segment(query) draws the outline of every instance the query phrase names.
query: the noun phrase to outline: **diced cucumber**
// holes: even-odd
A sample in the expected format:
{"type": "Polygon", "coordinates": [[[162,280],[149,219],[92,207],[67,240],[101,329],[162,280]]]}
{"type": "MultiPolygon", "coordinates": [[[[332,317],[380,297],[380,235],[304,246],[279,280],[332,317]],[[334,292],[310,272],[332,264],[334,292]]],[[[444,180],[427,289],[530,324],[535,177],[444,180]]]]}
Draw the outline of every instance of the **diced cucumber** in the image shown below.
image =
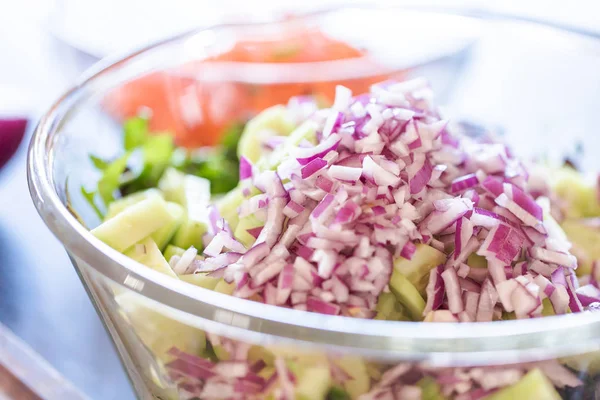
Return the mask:
{"type": "Polygon", "coordinates": [[[422,316],[425,306],[425,301],[413,284],[395,268],[394,269],[389,284],[390,289],[398,301],[405,306],[413,321],[420,321],[424,318],[422,316]]]}
{"type": "Polygon", "coordinates": [[[561,358],[560,362],[565,364],[569,367],[577,371],[583,372],[589,375],[593,376],[597,375],[600,371],[600,351],[591,352],[574,356],[561,358]]]}
{"type": "Polygon", "coordinates": [[[185,211],[185,217],[172,240],[174,245],[186,249],[193,245],[196,249],[201,249],[205,246],[202,241],[202,237],[208,229],[209,224],[208,219],[210,196],[210,182],[206,179],[191,175],[186,175],[172,168],[167,170],[161,179],[159,185],[165,194],[165,198],[182,205],[185,211]]]}
{"type": "Polygon", "coordinates": [[[275,169],[290,153],[294,149],[304,140],[306,140],[316,145],[316,133],[318,126],[315,121],[309,120],[303,123],[294,130],[285,141],[283,144],[270,154],[261,158],[256,164],[258,168],[262,170],[275,169]]]}
{"type": "Polygon", "coordinates": [[[203,214],[206,207],[210,201],[210,182],[206,179],[192,175],[185,174],[171,167],[166,170],[158,184],[159,188],[163,191],[166,200],[177,203],[185,207],[188,212],[193,214],[199,211],[194,208],[199,208],[200,213],[203,214]]]}
{"type": "MultiPolygon", "coordinates": [[[[277,372],[274,366],[266,366],[256,374],[267,381],[277,372]]],[[[263,396],[265,400],[276,400],[275,395],[274,397],[274,392],[279,389],[279,385],[275,384],[270,385],[266,392],[263,392],[262,396],[263,396]]]]}
{"type": "Polygon", "coordinates": [[[334,386],[330,388],[328,393],[326,397],[327,400],[350,400],[351,396],[343,389],[337,386],[334,386]]]}
{"type": "Polygon", "coordinates": [[[388,316],[390,316],[395,310],[395,304],[397,301],[395,296],[391,293],[381,293],[378,299],[377,306],[376,304],[375,310],[377,311],[376,320],[387,320],[388,316]]]}
{"type": "Polygon", "coordinates": [[[565,201],[570,205],[566,211],[568,218],[590,217],[600,216],[600,205],[598,201],[595,185],[585,179],[584,175],[569,167],[565,167],[555,171],[551,174],[554,189],[560,198],[565,201]]]}
{"type": "Polygon", "coordinates": [[[228,283],[225,281],[221,279],[216,285],[214,289],[214,291],[221,293],[227,294],[228,295],[232,295],[235,289],[235,283],[228,283]]]}
{"type": "Polygon", "coordinates": [[[207,227],[206,223],[190,220],[189,219],[183,221],[172,240],[172,242],[175,246],[186,249],[192,246],[199,250],[205,248],[202,239],[203,235],[207,232],[207,227]]]}
{"type": "Polygon", "coordinates": [[[276,372],[275,367],[271,366],[266,366],[268,367],[264,367],[257,375],[258,375],[266,380],[267,380],[276,372]]]}
{"type": "Polygon", "coordinates": [[[218,360],[222,361],[226,361],[230,359],[230,355],[229,353],[223,346],[219,345],[212,345],[214,353],[218,360]]]}
{"type": "Polygon", "coordinates": [[[545,316],[551,316],[556,315],[554,309],[554,308],[549,298],[546,298],[542,300],[543,309],[542,307],[542,315],[545,316]]]}
{"type": "Polygon", "coordinates": [[[297,379],[296,389],[295,392],[297,400],[325,400],[332,383],[330,368],[327,366],[315,366],[303,368],[297,379]]]}
{"type": "Polygon", "coordinates": [[[472,253],[467,259],[467,265],[472,268],[487,268],[487,261],[485,257],[472,253]]]}
{"type": "Polygon", "coordinates": [[[387,318],[388,321],[412,321],[412,319],[404,309],[400,303],[396,302],[395,309],[387,318]]]}
{"type": "Polygon", "coordinates": [[[243,244],[246,248],[250,248],[255,242],[255,237],[248,233],[248,229],[250,229],[264,226],[264,222],[260,220],[253,215],[249,215],[239,220],[239,221],[235,229],[234,234],[235,238],[243,244]]]}
{"type": "Polygon", "coordinates": [[[525,399],[548,400],[561,400],[559,393],[555,390],[554,386],[543,373],[542,371],[536,368],[527,373],[520,381],[515,384],[500,390],[486,397],[485,400],[504,400],[525,399]]]}
{"type": "Polygon", "coordinates": [[[105,216],[105,221],[115,216],[127,208],[134,204],[138,203],[143,200],[153,197],[163,197],[162,193],[158,189],[153,188],[138,192],[133,193],[120,199],[114,201],[109,204],[107,212],[105,216]]]}
{"type": "Polygon", "coordinates": [[[269,349],[275,357],[281,357],[287,360],[294,360],[298,364],[303,366],[322,365],[327,365],[329,361],[327,356],[328,355],[321,351],[310,351],[306,349],[299,349],[296,347],[277,345],[269,346],[269,349]]]}
{"type": "Polygon", "coordinates": [[[154,240],[161,251],[163,250],[174,236],[184,219],[185,212],[182,206],[176,203],[172,202],[167,202],[167,207],[172,217],[172,220],[164,225],[163,227],[152,234],[151,236],[154,240]]]}
{"type": "MultiPolygon", "coordinates": [[[[241,204],[245,199],[242,186],[238,186],[215,203],[221,217],[227,221],[231,229],[235,231],[239,222],[238,210],[241,204]]],[[[261,192],[253,186],[249,188],[250,192],[249,197],[253,196],[261,192]]]]}
{"type": "Polygon", "coordinates": [[[573,254],[577,255],[579,263],[576,272],[578,276],[582,276],[590,274],[593,260],[600,259],[600,233],[600,229],[587,226],[580,221],[567,219],[562,222],[561,226],[565,233],[568,239],[573,245],[573,254]]]}
{"type": "Polygon", "coordinates": [[[185,174],[175,169],[175,168],[170,167],[166,169],[158,183],[158,187],[164,194],[165,199],[179,204],[185,207],[185,196],[183,190],[183,185],[185,174]]]}
{"type": "Polygon", "coordinates": [[[177,276],[171,268],[169,264],[152,238],[149,237],[125,251],[125,255],[157,271],[177,279],[177,276]]]}
{"type": "Polygon", "coordinates": [[[186,250],[177,246],[172,245],[168,245],[165,250],[164,252],[164,256],[167,261],[170,261],[171,258],[176,255],[181,257],[186,250]]]}
{"type": "Polygon", "coordinates": [[[212,277],[202,274],[188,274],[186,275],[180,275],[179,278],[181,280],[192,284],[201,287],[211,290],[214,290],[216,286],[219,282],[219,278],[212,277]]]}
{"type": "Polygon", "coordinates": [[[208,206],[210,203],[210,182],[206,179],[187,174],[184,179],[185,206],[188,213],[188,218],[194,220],[203,221],[207,219],[208,206]]]}
{"type": "Polygon", "coordinates": [[[394,268],[409,280],[409,281],[417,290],[421,295],[425,295],[425,291],[429,278],[429,274],[431,270],[446,261],[446,255],[434,248],[425,244],[416,244],[416,250],[411,260],[401,257],[400,257],[394,261],[394,268]]]}
{"type": "Polygon", "coordinates": [[[149,236],[160,229],[172,219],[171,214],[168,209],[167,204],[161,197],[153,197],[144,200],[129,207],[114,217],[106,221],[91,231],[93,235],[118,251],[122,252],[136,243],[149,236]]]}
{"type": "Polygon", "coordinates": [[[260,360],[261,360],[267,365],[271,366],[274,364],[275,356],[269,350],[264,347],[260,346],[252,346],[248,352],[248,359],[251,365],[260,360]]]}
{"type": "Polygon", "coordinates": [[[227,221],[231,229],[235,231],[239,220],[238,209],[244,199],[241,186],[238,186],[225,195],[225,196],[216,202],[216,206],[219,212],[219,215],[227,221]]]}
{"type": "Polygon", "coordinates": [[[515,313],[513,312],[508,312],[504,311],[502,314],[502,316],[501,320],[516,320],[517,318],[515,313]]]}
{"type": "Polygon", "coordinates": [[[142,342],[161,362],[169,362],[173,358],[167,353],[173,346],[184,352],[198,355],[202,353],[206,346],[206,337],[203,331],[185,324],[170,316],[168,309],[164,308],[159,309],[152,303],[133,292],[125,292],[114,297],[117,303],[129,321],[131,326],[142,342]]]}
{"type": "Polygon", "coordinates": [[[396,299],[393,293],[382,293],[379,297],[376,307],[377,314],[375,319],[379,320],[400,321],[411,321],[411,319],[404,308],[396,299]]]}
{"type": "Polygon", "coordinates": [[[421,400],[445,400],[446,398],[442,395],[440,386],[433,377],[424,377],[417,382],[417,386],[421,387],[421,400]]]}
{"type": "Polygon", "coordinates": [[[353,356],[345,356],[335,361],[337,365],[345,371],[351,378],[343,382],[344,387],[352,399],[356,399],[363,394],[369,392],[371,384],[371,379],[368,372],[366,363],[362,358],[353,356]]]}
{"type": "Polygon", "coordinates": [[[240,138],[238,145],[238,156],[246,158],[254,163],[258,160],[264,152],[262,146],[265,140],[271,136],[286,136],[290,134],[295,127],[292,117],[286,107],[281,105],[277,105],[266,109],[248,122],[240,138]]]}
{"type": "Polygon", "coordinates": [[[185,210],[185,216],[179,228],[172,239],[173,244],[179,247],[186,249],[193,246],[200,250],[204,247],[202,240],[202,236],[206,233],[209,225],[208,219],[210,195],[210,182],[205,179],[190,175],[186,175],[172,168],[167,170],[161,179],[159,185],[165,194],[166,198],[183,206],[185,210]]]}

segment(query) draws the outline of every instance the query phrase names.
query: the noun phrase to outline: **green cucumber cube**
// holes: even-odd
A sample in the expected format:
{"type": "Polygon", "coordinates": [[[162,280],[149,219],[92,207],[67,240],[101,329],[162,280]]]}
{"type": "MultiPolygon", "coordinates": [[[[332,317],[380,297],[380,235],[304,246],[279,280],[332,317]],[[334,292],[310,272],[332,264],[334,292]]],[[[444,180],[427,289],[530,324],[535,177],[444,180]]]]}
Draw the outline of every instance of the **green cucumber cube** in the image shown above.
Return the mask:
{"type": "Polygon", "coordinates": [[[292,117],[285,106],[277,105],[266,109],[248,122],[240,138],[238,145],[238,156],[246,158],[254,163],[259,160],[264,151],[263,144],[266,139],[271,136],[286,136],[290,134],[295,127],[292,117]]]}
{"type": "Polygon", "coordinates": [[[164,226],[152,234],[151,236],[154,240],[161,251],[165,248],[174,236],[184,219],[185,212],[182,206],[176,203],[171,202],[167,202],[167,207],[172,217],[172,220],[164,225],[164,226]]]}
{"type": "Polygon", "coordinates": [[[417,290],[422,295],[424,295],[429,278],[430,271],[446,261],[446,255],[438,250],[425,244],[417,244],[415,252],[410,260],[400,257],[394,261],[394,268],[404,276],[417,290]]]}
{"type": "Polygon", "coordinates": [[[332,381],[330,369],[328,366],[315,366],[303,368],[298,378],[295,392],[297,400],[325,400],[330,387],[332,386],[332,381]]]}
{"type": "Polygon", "coordinates": [[[177,246],[169,244],[164,251],[164,256],[167,261],[170,261],[172,257],[176,255],[180,257],[181,257],[186,250],[177,246]]]}
{"type": "Polygon", "coordinates": [[[524,399],[547,400],[561,400],[561,397],[552,384],[542,371],[536,368],[527,373],[520,381],[515,384],[500,390],[486,397],[485,400],[505,400],[524,399]]]}
{"type": "Polygon", "coordinates": [[[189,274],[187,275],[180,275],[179,278],[181,280],[197,286],[205,288],[210,290],[214,290],[220,279],[208,276],[204,274],[189,274]]]}
{"type": "Polygon", "coordinates": [[[148,267],[171,277],[176,278],[178,277],[171,268],[169,264],[152,238],[148,237],[130,248],[124,254],[131,258],[148,267]]]}
{"type": "Polygon", "coordinates": [[[130,194],[120,199],[116,200],[109,204],[107,212],[105,216],[105,221],[115,216],[127,208],[143,200],[153,197],[163,197],[162,193],[157,189],[154,188],[130,194]]]}
{"type": "Polygon", "coordinates": [[[394,268],[389,284],[390,290],[401,304],[405,306],[413,321],[421,321],[423,318],[422,314],[425,308],[425,301],[413,284],[402,274],[398,270],[394,268]]]}
{"type": "Polygon", "coordinates": [[[112,218],[106,221],[91,231],[92,234],[116,250],[122,252],[155,232],[171,221],[172,217],[166,202],[161,197],[152,197],[134,204],[112,218]]]}

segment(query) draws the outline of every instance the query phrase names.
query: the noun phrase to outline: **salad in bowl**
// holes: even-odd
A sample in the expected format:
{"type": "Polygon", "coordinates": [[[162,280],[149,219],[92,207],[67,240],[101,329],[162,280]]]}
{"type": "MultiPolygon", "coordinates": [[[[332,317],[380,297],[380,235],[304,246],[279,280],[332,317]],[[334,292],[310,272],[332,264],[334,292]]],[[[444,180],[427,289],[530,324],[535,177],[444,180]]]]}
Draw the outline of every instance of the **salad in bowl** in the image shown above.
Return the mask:
{"type": "MultiPolygon", "coordinates": [[[[117,251],[169,278],[239,298],[288,309],[353,318],[420,323],[479,323],[518,319],[537,319],[561,314],[594,312],[600,308],[600,266],[596,263],[600,234],[594,226],[600,210],[596,185],[570,166],[553,167],[544,162],[518,159],[496,134],[453,121],[436,108],[433,89],[424,77],[411,80],[378,82],[363,94],[338,84],[330,108],[312,97],[291,97],[287,103],[269,107],[247,122],[240,137],[218,150],[228,165],[208,162],[196,169],[190,152],[176,147],[170,135],[152,133],[151,115],[134,117],[124,122],[124,153],[113,161],[91,156],[102,175],[96,188],[81,189],[102,220],[90,233],[117,251]],[[232,190],[222,190],[219,181],[235,180],[232,190]]],[[[416,362],[382,363],[356,356],[301,352],[288,347],[248,344],[199,330],[164,317],[126,291],[115,290],[114,295],[133,331],[159,361],[157,366],[177,389],[176,397],[207,399],[483,399],[498,400],[519,398],[536,399],[588,398],[587,384],[595,375],[599,359],[560,359],[485,367],[438,367],[416,362]]],[[[199,149],[201,158],[215,149],[199,149]]]]}

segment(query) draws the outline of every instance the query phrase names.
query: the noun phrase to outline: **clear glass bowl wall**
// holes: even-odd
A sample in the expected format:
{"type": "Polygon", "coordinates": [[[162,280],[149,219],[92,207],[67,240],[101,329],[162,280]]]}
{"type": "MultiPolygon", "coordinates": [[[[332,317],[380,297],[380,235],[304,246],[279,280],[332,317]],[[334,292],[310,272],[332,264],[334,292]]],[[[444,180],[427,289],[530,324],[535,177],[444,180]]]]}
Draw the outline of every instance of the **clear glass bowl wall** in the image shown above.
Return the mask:
{"type": "MultiPolygon", "coordinates": [[[[355,320],[281,309],[237,299],[166,278],[122,256],[91,236],[86,230],[99,223],[78,190],[81,185],[93,186],[99,175],[88,160],[89,153],[111,158],[121,152],[121,127],[104,113],[101,103],[110,89],[150,71],[175,70],[186,62],[218,54],[250,33],[279,28],[276,24],[266,25],[226,26],[187,34],[164,42],[117,61],[99,66],[53,106],[41,121],[30,148],[29,177],[33,200],[48,226],[64,244],[79,275],[115,343],[127,371],[140,398],[184,398],[185,389],[177,386],[165,365],[172,358],[166,353],[172,346],[199,356],[209,341],[231,353],[244,344],[264,346],[281,354],[310,357],[353,357],[377,367],[405,362],[440,367],[489,366],[557,359],[580,373],[594,377],[600,358],[600,316],[589,313],[548,318],[541,321],[514,321],[474,324],[426,324],[355,320]],[[66,208],[67,200],[86,225],[80,224],[66,208]]],[[[452,117],[497,128],[520,156],[547,158],[574,157],[585,171],[598,171],[597,117],[600,92],[600,39],[546,26],[492,15],[473,17],[430,11],[367,8],[338,10],[310,16],[305,19],[337,37],[370,50],[386,75],[409,68],[409,75],[428,77],[438,95],[437,101],[452,117]]],[[[232,66],[211,77],[207,75],[181,76],[182,81],[192,85],[204,79],[232,79],[259,85],[315,79],[346,79],[371,74],[346,61],[321,66],[232,66]]],[[[587,379],[584,392],[562,391],[563,398],[594,398],[596,381],[587,379]]]]}

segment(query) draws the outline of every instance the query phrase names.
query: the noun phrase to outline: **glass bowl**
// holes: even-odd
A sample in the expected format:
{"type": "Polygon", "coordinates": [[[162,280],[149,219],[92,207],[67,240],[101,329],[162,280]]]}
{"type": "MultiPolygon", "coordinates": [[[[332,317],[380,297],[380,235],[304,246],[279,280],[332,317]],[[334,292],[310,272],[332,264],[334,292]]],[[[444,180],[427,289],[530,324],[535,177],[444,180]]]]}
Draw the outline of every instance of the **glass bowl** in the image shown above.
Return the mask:
{"type": "MultiPolygon", "coordinates": [[[[301,22],[317,26],[336,37],[367,50],[379,67],[366,68],[355,60],[290,65],[232,63],[203,73],[190,73],[183,66],[213,57],[249,35],[279,30],[282,26],[299,23],[294,19],[275,23],[219,26],[174,37],[123,58],[100,64],[52,106],[38,125],[29,149],[28,176],[32,198],[43,220],[64,245],[117,349],[140,399],[214,398],[208,391],[217,390],[217,398],[246,398],[228,386],[205,388],[202,356],[232,361],[249,354],[254,361],[282,369],[279,360],[294,364],[300,398],[325,398],[324,387],[336,381],[356,397],[390,366],[410,369],[410,374],[440,376],[447,372],[452,376],[442,389],[451,397],[459,398],[464,388],[479,388],[462,398],[480,398],[494,388],[475,383],[478,372],[503,371],[518,374],[538,366],[558,387],[565,367],[581,378],[582,386],[558,389],[564,399],[588,399],[600,395],[595,379],[600,367],[600,314],[587,312],[540,319],[471,324],[394,322],[356,319],[284,309],[240,299],[162,276],[112,249],[88,233],[99,221],[81,195],[81,185],[93,185],[99,177],[87,155],[114,157],[121,152],[121,129],[103,105],[113,89],[145,74],[168,71],[172,82],[194,85],[208,81],[240,82],[258,87],[317,79],[339,81],[397,74],[428,77],[438,94],[437,100],[453,118],[497,128],[520,155],[545,159],[571,157],[586,171],[597,170],[600,136],[595,133],[600,90],[600,39],[592,35],[522,19],[481,12],[476,14],[454,9],[357,6],[330,10],[301,17],[301,22]],[[191,369],[198,379],[181,378],[191,369]]],[[[522,387],[518,398],[554,398],[553,394],[522,387]]],[[[170,103],[176,112],[188,112],[179,98],[170,103]]],[[[268,398],[286,398],[285,389],[279,386],[268,398]]],[[[256,390],[269,377],[261,377],[244,391],[256,390]]],[[[397,398],[410,398],[410,389],[398,388],[397,398]]],[[[223,364],[229,374],[235,374],[236,364],[223,364]]]]}

